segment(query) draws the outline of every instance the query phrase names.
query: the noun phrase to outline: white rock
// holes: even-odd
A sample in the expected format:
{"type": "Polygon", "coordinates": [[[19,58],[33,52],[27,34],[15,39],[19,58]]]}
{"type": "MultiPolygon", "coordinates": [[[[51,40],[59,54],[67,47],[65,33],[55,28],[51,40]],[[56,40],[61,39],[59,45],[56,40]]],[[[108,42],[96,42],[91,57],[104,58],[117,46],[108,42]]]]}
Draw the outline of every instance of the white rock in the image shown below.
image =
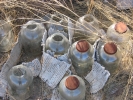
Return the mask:
{"type": "Polygon", "coordinates": [[[133,8],[133,0],[117,0],[117,5],[116,3],[117,9],[119,9],[120,10],[133,8]]]}

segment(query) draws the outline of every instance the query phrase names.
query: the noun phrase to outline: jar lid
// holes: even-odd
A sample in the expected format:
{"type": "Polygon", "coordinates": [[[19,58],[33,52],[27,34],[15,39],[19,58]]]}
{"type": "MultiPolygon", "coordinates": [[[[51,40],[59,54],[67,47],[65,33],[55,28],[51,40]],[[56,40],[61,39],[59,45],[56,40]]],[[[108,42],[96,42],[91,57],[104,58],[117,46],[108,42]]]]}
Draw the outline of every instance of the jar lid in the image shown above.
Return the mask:
{"type": "Polygon", "coordinates": [[[112,42],[108,43],[107,42],[104,46],[104,50],[106,53],[111,55],[116,53],[117,51],[117,46],[112,42]]]}
{"type": "Polygon", "coordinates": [[[76,49],[80,52],[86,52],[89,48],[89,43],[85,40],[81,40],[79,41],[78,41],[76,45],[76,49]]]}
{"type": "Polygon", "coordinates": [[[118,22],[115,26],[115,30],[120,34],[122,34],[126,32],[127,30],[127,25],[126,24],[122,22],[118,22]]]}
{"type": "Polygon", "coordinates": [[[74,90],[78,88],[79,86],[79,80],[74,76],[70,76],[66,79],[65,84],[66,88],[68,88],[70,90],[74,90]]]}

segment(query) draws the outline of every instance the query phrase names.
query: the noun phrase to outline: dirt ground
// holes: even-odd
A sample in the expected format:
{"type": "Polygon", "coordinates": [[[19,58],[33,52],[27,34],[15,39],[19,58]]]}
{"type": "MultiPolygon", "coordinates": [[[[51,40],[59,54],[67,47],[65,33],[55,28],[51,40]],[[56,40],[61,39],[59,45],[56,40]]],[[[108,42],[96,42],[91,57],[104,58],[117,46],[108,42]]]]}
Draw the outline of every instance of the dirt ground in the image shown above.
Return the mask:
{"type": "MultiPolygon", "coordinates": [[[[86,92],[86,100],[133,100],[133,89],[132,70],[130,66],[129,68],[121,70],[110,77],[104,88],[97,93],[95,94],[90,94],[89,91],[89,84],[85,79],[86,87],[87,85],[86,92]]],[[[5,6],[5,4],[1,4],[0,8],[2,8],[0,13],[1,19],[5,19],[6,16],[9,16],[9,19],[16,19],[12,21],[13,25],[18,27],[16,27],[14,28],[14,32],[16,35],[16,40],[19,32],[22,24],[23,24],[30,19],[25,19],[28,18],[33,18],[44,17],[44,15],[48,12],[53,13],[53,11],[47,9],[44,5],[40,5],[40,3],[36,3],[32,5],[31,4],[33,3],[29,2],[28,1],[28,5],[31,5],[31,7],[36,5],[36,7],[35,8],[39,10],[38,11],[31,9],[29,12],[26,8],[26,10],[19,6],[23,6],[26,4],[20,5],[20,4],[19,0],[17,1],[19,2],[7,2],[6,5],[8,6],[5,6]],[[38,9],[41,9],[45,10],[45,12],[38,13],[37,12],[41,10],[38,9]],[[32,10],[36,13],[38,14],[34,15],[32,11],[32,10]],[[23,20],[19,19],[20,17],[23,18],[21,17],[25,18],[23,20]],[[3,10],[6,13],[4,14],[3,15],[3,10]],[[39,8],[40,7],[38,5],[43,6],[39,8]]],[[[50,100],[52,92],[52,89],[45,84],[39,77],[35,77],[33,82],[34,84],[33,88],[33,92],[32,96],[28,99],[26,100],[50,100]]],[[[92,6],[95,7],[95,11],[94,13],[99,20],[105,24],[101,24],[101,28],[102,28],[106,31],[108,26],[112,24],[112,19],[113,21],[115,20],[119,21],[120,19],[117,17],[113,17],[110,21],[107,16],[102,15],[102,7],[99,11],[98,8],[99,7],[92,6]],[[106,25],[106,27],[103,26],[106,25]]],[[[73,1],[73,6],[74,10],[73,11],[80,16],[82,16],[86,14],[88,10],[88,6],[86,4],[85,0],[79,0],[80,2],[73,1]]],[[[41,57],[41,55],[39,55],[35,57],[25,55],[24,51],[23,53],[22,51],[22,55],[18,63],[19,64],[23,62],[27,62],[32,60],[37,57],[40,59],[41,57]]],[[[78,18],[77,16],[70,12],[70,11],[63,8],[61,9],[60,7],[56,7],[57,10],[62,13],[70,17],[75,20],[79,19],[78,18]]],[[[10,52],[6,53],[0,53],[0,68],[4,64],[10,55],[10,52]]],[[[127,20],[123,18],[125,22],[129,24],[129,26],[132,31],[132,23],[128,23],[129,22],[127,20]]],[[[70,9],[72,10],[72,5],[71,7],[70,2],[66,2],[70,9]]],[[[123,12],[117,11],[120,13],[124,13],[128,11],[121,11],[123,12]]],[[[7,96],[6,100],[10,99],[7,96]]],[[[127,12],[130,13],[126,16],[133,12],[127,12]]],[[[113,1],[113,3],[111,2],[113,5],[114,3],[113,1]]],[[[26,0],[22,1],[25,2],[25,1],[26,0]]],[[[124,66],[127,67],[127,65],[124,66]]]]}

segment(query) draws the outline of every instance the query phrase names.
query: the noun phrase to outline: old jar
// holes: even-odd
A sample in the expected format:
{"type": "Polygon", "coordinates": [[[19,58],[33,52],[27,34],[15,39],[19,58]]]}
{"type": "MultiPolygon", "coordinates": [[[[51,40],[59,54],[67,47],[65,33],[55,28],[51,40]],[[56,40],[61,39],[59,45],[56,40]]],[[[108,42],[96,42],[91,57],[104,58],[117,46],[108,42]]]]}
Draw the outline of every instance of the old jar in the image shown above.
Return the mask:
{"type": "Polygon", "coordinates": [[[91,70],[93,62],[93,57],[92,59],[93,53],[93,49],[92,45],[87,41],[85,40],[82,40],[78,41],[72,44],[71,48],[70,46],[69,56],[72,62],[72,64],[74,67],[76,71],[79,76],[83,76],[87,74],[89,70],[90,71],[91,70]]]}
{"type": "Polygon", "coordinates": [[[101,65],[105,67],[106,71],[107,70],[112,74],[117,70],[121,56],[121,54],[118,48],[117,49],[117,45],[113,42],[106,42],[108,43],[101,41],[100,41],[98,45],[97,50],[96,56],[97,60],[101,65]]]}
{"type": "Polygon", "coordinates": [[[81,34],[79,35],[85,35],[83,36],[89,38],[89,42],[92,44],[99,38],[98,31],[99,33],[99,25],[98,21],[94,16],[90,14],[87,14],[83,16],[79,18],[79,19],[76,23],[76,24],[75,32],[75,37],[79,37],[80,36],[76,36],[77,35],[81,34]]]}
{"type": "Polygon", "coordinates": [[[48,36],[50,36],[55,33],[60,32],[61,33],[68,38],[68,32],[67,28],[68,24],[64,17],[62,15],[58,14],[53,14],[49,15],[50,14],[46,15],[44,19],[48,21],[49,22],[45,24],[46,27],[48,31],[48,36]]]}
{"type": "Polygon", "coordinates": [[[39,23],[35,21],[28,21],[27,23],[23,25],[21,29],[21,33],[20,37],[23,48],[25,53],[28,54],[37,55],[41,54],[42,50],[41,43],[44,32],[46,32],[46,30],[43,24],[41,23],[39,23]]]}
{"type": "Polygon", "coordinates": [[[76,75],[69,75],[71,76],[67,76],[62,79],[59,85],[59,91],[62,97],[66,100],[84,100],[85,98],[85,93],[86,89],[85,84],[82,78],[76,75]]]}
{"type": "Polygon", "coordinates": [[[66,25],[65,26],[67,25],[67,21],[65,20],[64,16],[63,16],[60,14],[54,13],[56,14],[46,14],[46,17],[45,15],[44,20],[48,21],[50,23],[46,23],[46,25],[45,25],[47,29],[47,30],[52,26],[54,26],[55,29],[61,31],[63,31],[65,27],[62,26],[66,25]]]}
{"type": "Polygon", "coordinates": [[[62,55],[68,52],[68,51],[70,44],[67,38],[61,33],[54,33],[54,34],[47,38],[46,43],[46,50],[52,50],[50,51],[55,52],[55,55],[62,55]]]}
{"type": "Polygon", "coordinates": [[[122,22],[117,22],[119,23],[115,23],[110,26],[107,31],[107,38],[111,40],[116,42],[116,43],[122,47],[124,47],[128,44],[125,44],[129,41],[131,34],[131,33],[129,29],[126,24],[122,22]]]}
{"type": "Polygon", "coordinates": [[[12,67],[10,70],[7,75],[7,79],[9,86],[8,85],[10,95],[12,96],[17,100],[24,100],[28,98],[28,96],[29,98],[32,92],[31,91],[33,87],[30,86],[32,86],[33,76],[31,70],[29,69],[25,66],[21,65],[17,65],[17,66],[12,67]]]}
{"type": "Polygon", "coordinates": [[[0,20],[0,52],[7,52],[11,50],[15,42],[15,36],[12,30],[11,24],[10,23],[3,20],[0,20]]]}

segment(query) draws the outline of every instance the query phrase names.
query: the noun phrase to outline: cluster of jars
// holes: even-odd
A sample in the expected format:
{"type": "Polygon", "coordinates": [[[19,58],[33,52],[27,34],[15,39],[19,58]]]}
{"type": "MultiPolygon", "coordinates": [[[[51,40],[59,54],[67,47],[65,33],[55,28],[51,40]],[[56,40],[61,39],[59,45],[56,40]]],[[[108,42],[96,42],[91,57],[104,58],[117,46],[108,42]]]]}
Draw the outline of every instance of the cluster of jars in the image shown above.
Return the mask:
{"type": "MultiPolygon", "coordinates": [[[[74,31],[77,32],[85,34],[91,37],[87,39],[89,40],[81,39],[77,41],[75,41],[71,46],[68,39],[68,38],[61,33],[60,32],[56,32],[48,37],[46,41],[45,48],[45,50],[50,50],[55,53],[56,56],[61,55],[68,53],[70,59],[74,68],[77,73],[77,75],[72,75],[64,77],[61,81],[59,85],[59,90],[61,95],[67,100],[84,100],[85,98],[85,93],[86,89],[85,84],[82,78],[88,74],[92,68],[93,62],[94,53],[96,53],[96,60],[107,70],[112,74],[113,73],[117,70],[119,61],[120,61],[121,55],[121,54],[117,46],[118,45],[124,47],[126,42],[130,39],[130,32],[127,26],[123,22],[119,22],[112,25],[108,28],[106,36],[111,42],[100,40],[96,48],[96,52],[94,52],[93,44],[99,37],[99,31],[98,22],[94,16],[90,15],[85,15],[78,20],[76,24],[76,30],[77,28],[79,29],[74,31]]],[[[26,52],[34,54],[38,54],[42,52],[41,43],[43,34],[47,31],[46,30],[43,24],[35,21],[29,21],[29,22],[23,25],[21,30],[20,39],[23,46],[23,48],[26,52]]],[[[10,87],[13,92],[14,93],[10,92],[14,95],[19,94],[19,96],[27,98],[26,91],[30,91],[30,86],[32,82],[33,77],[32,76],[25,67],[19,66],[15,67],[13,67],[10,71],[8,77],[8,82],[10,87]],[[18,75],[17,71],[21,71],[18,75]]],[[[0,40],[3,34],[7,34],[6,32],[0,31],[0,40]]],[[[17,95],[16,98],[18,98],[17,95]]]]}
{"type": "Polygon", "coordinates": [[[94,16],[90,15],[86,15],[82,17],[81,17],[76,24],[76,28],[80,29],[74,31],[77,32],[85,34],[88,36],[90,36],[90,40],[81,39],[77,41],[75,41],[71,46],[69,43],[67,38],[61,34],[57,33],[56,33],[48,38],[46,42],[46,50],[48,50],[48,49],[54,52],[55,52],[56,55],[61,55],[68,52],[69,57],[71,60],[72,64],[74,68],[77,73],[77,75],[74,75],[68,76],[62,79],[61,83],[60,81],[59,90],[61,95],[67,100],[84,100],[85,98],[85,87],[83,79],[79,79],[79,76],[82,77],[86,76],[90,71],[92,68],[93,63],[94,59],[93,58],[94,53],[96,53],[95,56],[97,62],[104,66],[106,70],[108,70],[112,75],[117,70],[119,66],[119,62],[121,58],[121,52],[118,47],[117,45],[118,45],[123,48],[124,48],[126,44],[130,38],[130,33],[129,29],[125,23],[121,22],[115,23],[110,26],[107,31],[106,37],[107,39],[106,40],[102,39],[98,41],[96,48],[96,52],[94,52],[93,43],[100,37],[99,34],[100,30],[99,32],[98,22],[94,16]]]}

